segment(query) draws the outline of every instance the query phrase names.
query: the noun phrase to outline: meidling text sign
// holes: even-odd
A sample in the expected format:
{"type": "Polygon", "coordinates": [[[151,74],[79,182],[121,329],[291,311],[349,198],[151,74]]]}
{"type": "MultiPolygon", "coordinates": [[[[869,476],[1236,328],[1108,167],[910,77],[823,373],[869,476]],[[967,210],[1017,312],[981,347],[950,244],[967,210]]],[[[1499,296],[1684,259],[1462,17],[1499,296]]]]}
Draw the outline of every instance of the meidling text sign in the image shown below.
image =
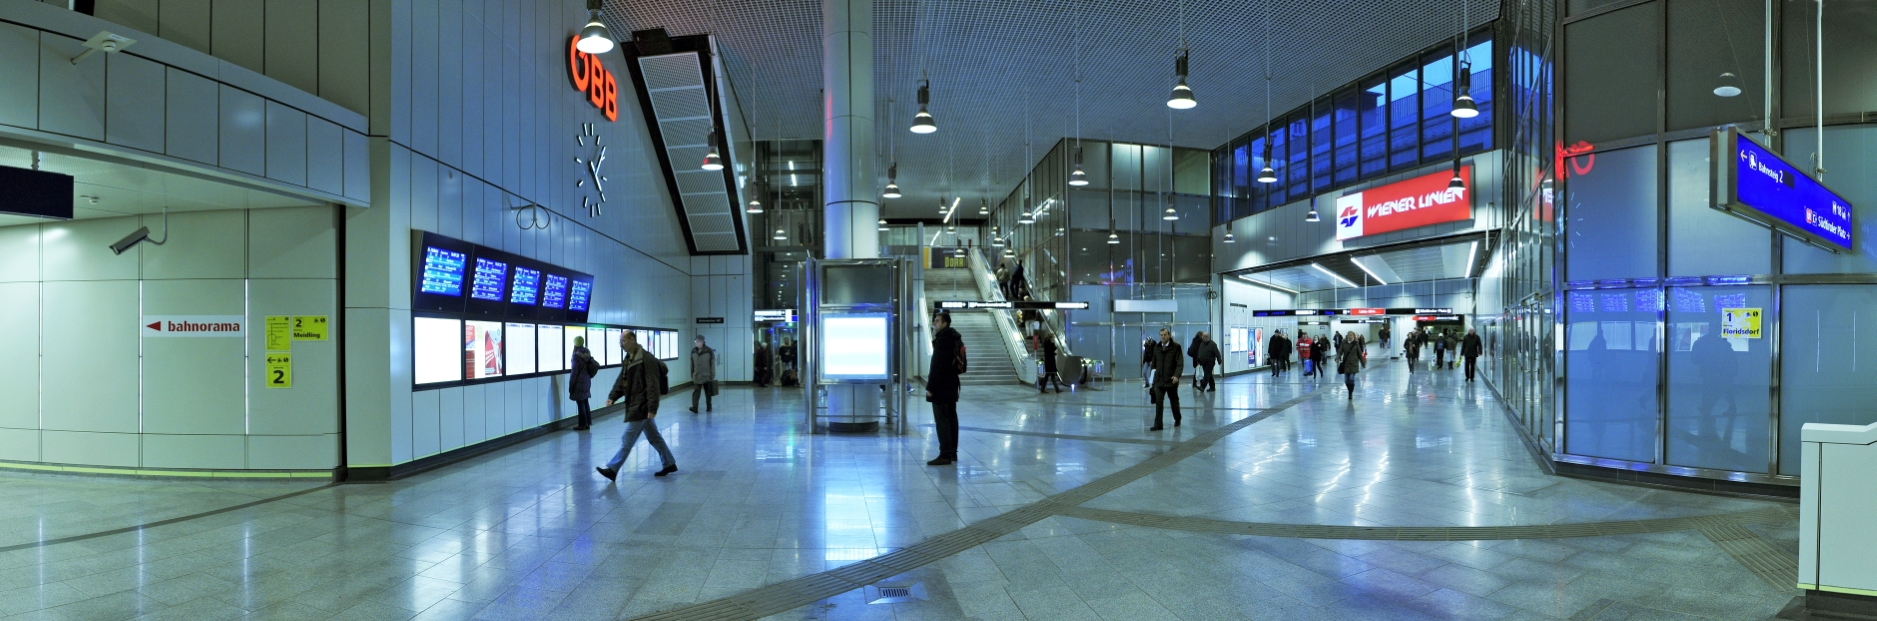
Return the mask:
{"type": "Polygon", "coordinates": [[[1853,248],[1853,216],[1851,203],[1751,139],[1743,139],[1735,128],[1715,131],[1711,139],[1713,151],[1713,207],[1762,223],[1827,249],[1849,251],[1853,248]]]}

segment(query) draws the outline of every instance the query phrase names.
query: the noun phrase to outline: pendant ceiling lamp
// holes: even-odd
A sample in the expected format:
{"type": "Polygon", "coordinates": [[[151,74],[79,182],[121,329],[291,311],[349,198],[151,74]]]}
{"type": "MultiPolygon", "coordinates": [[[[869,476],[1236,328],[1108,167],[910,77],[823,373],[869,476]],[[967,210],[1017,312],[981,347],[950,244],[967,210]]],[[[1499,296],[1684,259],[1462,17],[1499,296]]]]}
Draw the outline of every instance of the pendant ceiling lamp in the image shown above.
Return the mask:
{"type": "Polygon", "coordinates": [[[1168,221],[1175,221],[1180,219],[1180,218],[1174,206],[1173,198],[1170,195],[1167,200],[1167,207],[1163,213],[1162,219],[1168,221]]]}
{"type": "Polygon", "coordinates": [[[1734,97],[1740,95],[1742,91],[1739,85],[1741,80],[1734,74],[1730,72],[1725,72],[1720,75],[1718,85],[1713,89],[1713,93],[1717,96],[1722,97],[1734,97]]]}
{"type": "Polygon", "coordinates": [[[895,160],[889,167],[889,181],[882,195],[885,198],[900,198],[902,194],[900,189],[896,182],[897,170],[897,164],[895,160]]]}
{"type": "Polygon", "coordinates": [[[764,213],[764,209],[760,199],[752,198],[749,202],[745,213],[754,214],[759,214],[764,213]]]}
{"type": "Polygon", "coordinates": [[[1235,237],[1233,233],[1228,230],[1224,236],[1223,243],[1230,244],[1235,244],[1235,237]]]}
{"type": "Polygon", "coordinates": [[[1450,115],[1458,119],[1470,119],[1476,117],[1480,114],[1475,101],[1470,95],[1470,85],[1471,75],[1470,54],[1466,48],[1469,38],[1466,32],[1469,20],[1467,0],[1460,0],[1462,10],[1460,16],[1461,22],[1455,38],[1455,61],[1456,73],[1454,77],[1454,97],[1450,115]]]}
{"type": "Polygon", "coordinates": [[[1449,183],[1448,188],[1452,190],[1466,190],[1466,184],[1462,175],[1461,162],[1457,157],[1452,164],[1452,176],[1449,183]]]}
{"type": "Polygon", "coordinates": [[[942,218],[947,212],[947,206],[945,201],[941,195],[938,202],[938,212],[942,218]]]}
{"type": "Polygon", "coordinates": [[[1273,151],[1274,141],[1270,131],[1271,125],[1271,90],[1272,86],[1270,24],[1271,20],[1268,2],[1265,24],[1265,91],[1267,119],[1265,125],[1262,154],[1264,164],[1256,178],[1257,182],[1266,184],[1275,183],[1278,179],[1277,174],[1273,166],[1273,151]]]}
{"type": "Polygon", "coordinates": [[[1107,241],[1108,244],[1119,244],[1120,240],[1116,231],[1112,227],[1112,222],[1111,224],[1111,230],[1108,236],[1107,241]]]}
{"type": "Polygon", "coordinates": [[[787,236],[783,228],[778,228],[773,235],[773,239],[779,241],[783,241],[787,240],[787,236]]]}
{"type": "Polygon", "coordinates": [[[990,212],[987,199],[981,199],[980,209],[978,213],[983,216],[988,216],[990,212]]]}
{"type": "Polygon", "coordinates": [[[590,20],[581,31],[578,40],[575,45],[576,49],[587,54],[601,54],[611,51],[615,46],[608,29],[601,19],[601,0],[588,0],[588,7],[590,14],[590,20]]]}
{"type": "Polygon", "coordinates": [[[1304,221],[1308,223],[1316,223],[1322,221],[1315,206],[1314,196],[1311,200],[1311,207],[1304,221]]]}
{"type": "Polygon", "coordinates": [[[1024,201],[1024,207],[1018,222],[1025,225],[1033,224],[1036,222],[1032,206],[1031,200],[1027,196],[1024,201]]]}
{"type": "Polygon", "coordinates": [[[910,128],[911,132],[918,134],[930,134],[936,132],[938,128],[933,117],[928,110],[930,97],[929,84],[929,79],[924,78],[922,73],[922,79],[917,94],[919,109],[910,128]]]}
{"type": "Polygon", "coordinates": [[[878,221],[878,230],[883,232],[889,230],[889,228],[886,220],[882,219],[878,221]]]}
{"type": "Polygon", "coordinates": [[[1181,40],[1179,49],[1176,56],[1176,69],[1177,81],[1167,102],[1169,108],[1185,110],[1194,108],[1197,104],[1192,90],[1187,84],[1189,51],[1184,33],[1184,4],[1183,0],[1179,4],[1179,27],[1181,40]]]}
{"type": "Polygon", "coordinates": [[[1081,187],[1089,185],[1087,176],[1082,167],[1081,160],[1081,150],[1078,148],[1075,155],[1075,162],[1072,171],[1069,176],[1068,185],[1072,186],[1081,187]]]}
{"type": "Polygon", "coordinates": [[[717,138],[714,129],[707,134],[707,141],[709,150],[702,163],[701,169],[709,171],[718,171],[724,169],[717,147],[717,138]]]}

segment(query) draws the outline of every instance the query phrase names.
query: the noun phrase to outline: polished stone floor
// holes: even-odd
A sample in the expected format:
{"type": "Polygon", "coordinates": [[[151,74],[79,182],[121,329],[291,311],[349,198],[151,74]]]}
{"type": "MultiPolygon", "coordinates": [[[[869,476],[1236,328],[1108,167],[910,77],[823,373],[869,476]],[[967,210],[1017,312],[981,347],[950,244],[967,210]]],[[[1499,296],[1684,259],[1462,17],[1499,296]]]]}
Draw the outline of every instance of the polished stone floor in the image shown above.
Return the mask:
{"type": "Polygon", "coordinates": [[[617,448],[620,420],[603,418],[590,433],[563,432],[387,485],[144,480],[66,475],[0,474],[0,617],[7,619],[630,619],[635,618],[936,619],[1765,619],[1793,598],[1792,577],[1758,574],[1734,556],[1742,542],[1796,555],[1796,529],[1790,504],[1580,481],[1545,475],[1536,467],[1488,389],[1450,371],[1412,374],[1391,362],[1369,370],[1351,400],[1336,385],[1254,374],[1226,379],[1212,395],[1184,394],[1185,425],[1150,433],[1153,411],[1143,390],[1124,382],[1078,393],[1039,395],[1020,386],[967,388],[958,465],[925,467],[937,450],[924,403],[914,411],[912,435],[814,435],[804,427],[799,389],[734,387],[724,391],[713,413],[690,415],[673,394],[658,419],[682,470],[656,479],[657,457],[641,443],[612,485],[592,472],[617,448]],[[1609,536],[1561,536],[1538,527],[1588,523],[1641,524],[1609,536]],[[883,593],[859,585],[910,586],[912,602],[868,603],[883,593]],[[1450,540],[1412,540],[1417,527],[1442,527],[1450,540]],[[1725,537],[1700,516],[1730,516],[1725,537]],[[1294,524],[1373,528],[1296,530],[1294,524]]]}

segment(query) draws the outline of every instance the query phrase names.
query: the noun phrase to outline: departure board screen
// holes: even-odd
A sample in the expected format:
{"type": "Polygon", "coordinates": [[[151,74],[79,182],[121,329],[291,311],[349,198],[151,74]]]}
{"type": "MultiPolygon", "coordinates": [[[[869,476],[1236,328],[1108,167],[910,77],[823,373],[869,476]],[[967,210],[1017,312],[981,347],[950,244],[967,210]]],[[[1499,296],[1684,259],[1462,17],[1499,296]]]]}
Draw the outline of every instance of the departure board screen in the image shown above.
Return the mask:
{"type": "Polygon", "coordinates": [[[548,274],[545,277],[545,283],[543,289],[541,305],[546,308],[561,309],[566,307],[569,279],[563,276],[548,274]]]}
{"type": "Polygon", "coordinates": [[[503,300],[503,289],[509,267],[507,263],[478,256],[475,260],[470,297],[476,300],[499,302],[503,300]]]}
{"type": "Polygon", "coordinates": [[[467,259],[467,254],[433,246],[426,246],[421,274],[419,293],[456,297],[461,296],[467,259]]]}
{"type": "Polygon", "coordinates": [[[591,280],[575,279],[570,282],[567,309],[571,311],[584,312],[588,310],[589,301],[592,285],[591,280]]]}
{"type": "Polygon", "coordinates": [[[538,300],[541,275],[540,271],[516,265],[510,291],[510,304],[536,305],[538,300]]]}

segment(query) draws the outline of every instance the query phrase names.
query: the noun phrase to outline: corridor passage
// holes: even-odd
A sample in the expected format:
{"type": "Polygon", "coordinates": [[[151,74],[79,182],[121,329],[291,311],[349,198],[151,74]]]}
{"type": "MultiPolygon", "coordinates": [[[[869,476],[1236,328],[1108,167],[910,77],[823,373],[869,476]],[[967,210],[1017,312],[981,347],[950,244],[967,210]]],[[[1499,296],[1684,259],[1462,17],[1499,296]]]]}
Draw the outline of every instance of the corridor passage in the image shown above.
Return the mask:
{"type": "Polygon", "coordinates": [[[1463,382],[1459,370],[1409,373],[1399,361],[1376,362],[1348,400],[1340,384],[1253,373],[1222,380],[1215,394],[1183,393],[1184,425],[1149,433],[1154,409],[1139,386],[1128,382],[1041,396],[1024,385],[968,386],[960,407],[964,430],[956,466],[926,467],[936,450],[928,410],[919,402],[911,435],[814,435],[804,428],[800,389],[730,387],[717,400],[717,411],[692,415],[671,394],[656,420],[678,458],[679,472],[657,479],[658,457],[641,442],[612,484],[592,471],[615,451],[623,426],[615,414],[587,433],[565,431],[441,469],[385,484],[160,480],[0,473],[0,615],[7,619],[916,619],[1765,619],[1795,597],[1796,505],[1561,478],[1539,471],[1485,384],[1463,382]]]}

